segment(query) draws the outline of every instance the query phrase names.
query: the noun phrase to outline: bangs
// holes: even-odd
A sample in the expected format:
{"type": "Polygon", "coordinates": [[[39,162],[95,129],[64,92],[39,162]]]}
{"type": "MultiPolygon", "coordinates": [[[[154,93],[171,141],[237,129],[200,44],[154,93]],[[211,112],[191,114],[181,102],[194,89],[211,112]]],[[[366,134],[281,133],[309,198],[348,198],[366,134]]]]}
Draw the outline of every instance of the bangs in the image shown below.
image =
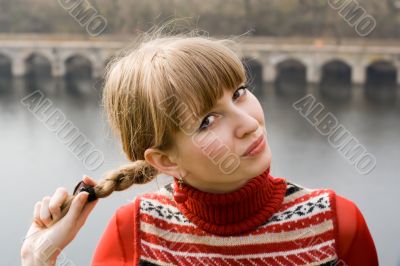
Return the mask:
{"type": "MultiPolygon", "coordinates": [[[[230,49],[219,41],[213,41],[205,39],[192,38],[192,40],[187,40],[173,44],[175,49],[165,48],[161,57],[166,61],[163,64],[165,77],[169,84],[165,91],[166,95],[161,96],[164,100],[168,98],[168,106],[163,106],[164,109],[174,121],[178,121],[178,125],[182,124],[184,118],[187,122],[188,116],[193,123],[199,119],[213,108],[218,100],[223,96],[225,90],[232,91],[237,89],[241,83],[246,82],[246,73],[243,64],[238,56],[230,49]]],[[[177,126],[174,131],[178,130],[177,126]]]]}

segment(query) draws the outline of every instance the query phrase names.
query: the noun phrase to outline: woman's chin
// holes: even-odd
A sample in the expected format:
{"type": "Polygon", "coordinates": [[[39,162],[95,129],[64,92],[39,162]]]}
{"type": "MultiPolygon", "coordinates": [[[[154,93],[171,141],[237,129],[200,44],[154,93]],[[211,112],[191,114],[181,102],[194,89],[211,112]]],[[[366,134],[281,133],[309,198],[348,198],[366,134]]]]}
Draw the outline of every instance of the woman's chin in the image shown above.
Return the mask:
{"type": "Polygon", "coordinates": [[[249,179],[256,176],[260,175],[270,167],[271,162],[271,158],[270,153],[266,153],[263,155],[259,157],[258,160],[244,160],[241,165],[241,169],[242,173],[246,173],[246,177],[249,179]]]}

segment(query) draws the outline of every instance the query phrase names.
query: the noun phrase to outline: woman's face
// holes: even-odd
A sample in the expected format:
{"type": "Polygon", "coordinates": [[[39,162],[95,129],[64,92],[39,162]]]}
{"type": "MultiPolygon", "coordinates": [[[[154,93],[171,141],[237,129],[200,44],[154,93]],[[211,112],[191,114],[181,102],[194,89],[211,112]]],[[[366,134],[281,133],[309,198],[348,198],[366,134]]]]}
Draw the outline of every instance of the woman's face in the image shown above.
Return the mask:
{"type": "Polygon", "coordinates": [[[181,173],[184,177],[184,182],[202,191],[216,193],[224,193],[236,190],[242,186],[250,179],[260,174],[269,167],[271,160],[271,152],[268,143],[263,110],[257,98],[242,85],[232,92],[225,90],[223,97],[219,99],[214,108],[204,116],[196,119],[195,127],[190,133],[183,130],[179,131],[174,137],[176,156],[174,160],[179,166],[181,173]],[[262,135],[264,135],[265,145],[263,150],[254,156],[244,156],[245,151],[262,135]]]}

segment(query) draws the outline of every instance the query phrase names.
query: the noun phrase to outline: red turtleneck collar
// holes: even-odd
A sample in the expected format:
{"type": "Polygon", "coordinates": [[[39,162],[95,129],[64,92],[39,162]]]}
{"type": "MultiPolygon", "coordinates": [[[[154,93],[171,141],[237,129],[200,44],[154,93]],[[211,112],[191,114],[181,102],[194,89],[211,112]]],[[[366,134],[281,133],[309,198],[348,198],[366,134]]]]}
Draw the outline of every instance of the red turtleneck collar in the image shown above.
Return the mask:
{"type": "MultiPolygon", "coordinates": [[[[286,190],[286,183],[284,178],[275,178],[270,175],[270,167],[258,176],[252,178],[243,186],[237,190],[232,192],[222,194],[203,192],[187,184],[183,185],[182,190],[187,196],[187,200],[183,203],[177,203],[177,206],[184,215],[192,222],[203,230],[216,235],[231,235],[244,233],[259,226],[265,222],[278,210],[282,203],[286,190]]],[[[178,181],[174,177],[174,190],[178,185],[178,181]]]]}

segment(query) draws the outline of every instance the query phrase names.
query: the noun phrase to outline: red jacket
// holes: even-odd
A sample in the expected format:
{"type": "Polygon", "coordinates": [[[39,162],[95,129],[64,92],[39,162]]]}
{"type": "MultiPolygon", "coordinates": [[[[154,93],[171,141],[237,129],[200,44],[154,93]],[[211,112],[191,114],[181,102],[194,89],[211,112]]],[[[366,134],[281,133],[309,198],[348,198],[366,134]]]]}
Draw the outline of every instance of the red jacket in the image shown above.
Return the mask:
{"type": "MultiPolygon", "coordinates": [[[[336,196],[339,236],[339,250],[340,258],[349,266],[373,266],[378,265],[378,260],[374,242],[361,212],[353,202],[340,196],[336,196]]],[[[92,262],[92,266],[107,266],[132,265],[133,257],[133,239],[134,209],[134,203],[129,203],[119,208],[110,220],[108,225],[97,246],[92,262]]]]}
{"type": "MultiPolygon", "coordinates": [[[[362,214],[356,205],[351,201],[345,198],[335,194],[335,198],[337,223],[337,253],[342,265],[355,266],[374,266],[378,265],[378,260],[374,242],[372,238],[362,214]]],[[[140,201],[135,201],[119,208],[111,219],[96,249],[92,262],[92,266],[98,266],[129,265],[133,265],[133,261],[137,261],[134,252],[138,237],[138,232],[134,232],[139,219],[138,212],[140,201]]]]}

